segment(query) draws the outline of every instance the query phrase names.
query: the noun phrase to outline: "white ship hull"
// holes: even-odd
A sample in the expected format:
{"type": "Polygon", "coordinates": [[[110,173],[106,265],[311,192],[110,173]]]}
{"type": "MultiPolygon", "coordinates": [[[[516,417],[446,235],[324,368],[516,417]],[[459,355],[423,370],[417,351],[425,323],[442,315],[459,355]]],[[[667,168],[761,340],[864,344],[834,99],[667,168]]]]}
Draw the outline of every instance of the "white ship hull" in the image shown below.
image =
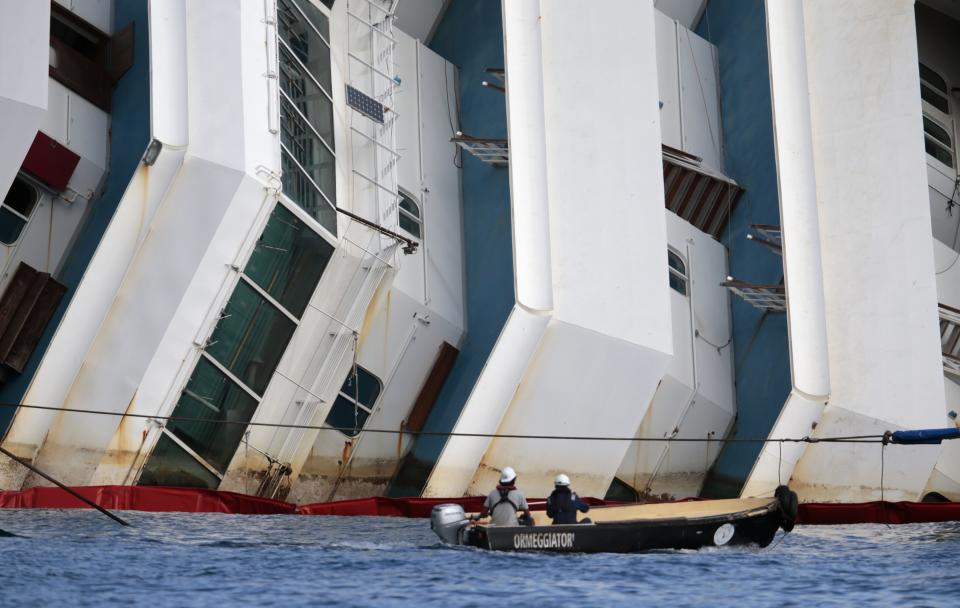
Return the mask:
{"type": "MultiPolygon", "coordinates": [[[[9,192],[1,209],[0,400],[21,404],[3,419],[3,446],[70,485],[187,485],[306,502],[391,493],[434,497],[484,494],[507,465],[517,469],[528,495],[549,494],[555,474],[568,473],[581,495],[620,497],[723,495],[765,496],[787,481],[805,501],[960,499],[959,447],[776,442],[780,439],[826,438],[955,425],[960,327],[956,228],[960,61],[939,50],[960,28],[960,13],[941,2],[744,3],[607,1],[590,12],[573,2],[534,0],[430,3],[384,0],[132,1],[120,9],[102,1],[0,8],[0,23],[13,24],[0,51],[0,192],[9,192]]],[[[19,489],[47,483],[13,462],[0,463],[0,489],[19,489]]]]}

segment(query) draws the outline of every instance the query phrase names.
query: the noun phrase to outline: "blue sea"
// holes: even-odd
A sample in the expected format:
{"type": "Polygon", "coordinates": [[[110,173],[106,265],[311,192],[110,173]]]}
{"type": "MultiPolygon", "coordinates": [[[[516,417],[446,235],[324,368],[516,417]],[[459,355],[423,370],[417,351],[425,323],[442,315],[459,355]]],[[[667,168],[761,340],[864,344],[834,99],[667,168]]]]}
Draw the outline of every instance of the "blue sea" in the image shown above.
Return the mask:
{"type": "Polygon", "coordinates": [[[444,548],[429,529],[429,520],[367,517],[255,516],[121,512],[134,527],[123,528],[94,511],[0,510],[0,528],[21,536],[0,539],[4,550],[0,578],[0,605],[139,606],[433,606],[621,606],[960,606],[957,571],[960,562],[960,524],[878,525],[799,527],[766,549],[733,548],[626,555],[565,555],[492,553],[470,548],[444,548]]]}

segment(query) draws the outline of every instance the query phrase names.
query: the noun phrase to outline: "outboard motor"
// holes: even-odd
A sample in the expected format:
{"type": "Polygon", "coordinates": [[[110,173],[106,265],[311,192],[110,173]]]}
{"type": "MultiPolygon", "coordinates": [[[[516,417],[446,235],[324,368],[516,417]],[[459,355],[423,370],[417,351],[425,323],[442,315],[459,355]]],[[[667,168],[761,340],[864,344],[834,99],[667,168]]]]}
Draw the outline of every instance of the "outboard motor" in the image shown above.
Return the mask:
{"type": "Polygon", "coordinates": [[[461,505],[448,503],[434,506],[431,513],[431,528],[445,543],[455,545],[463,544],[463,533],[469,524],[469,522],[461,505]]]}

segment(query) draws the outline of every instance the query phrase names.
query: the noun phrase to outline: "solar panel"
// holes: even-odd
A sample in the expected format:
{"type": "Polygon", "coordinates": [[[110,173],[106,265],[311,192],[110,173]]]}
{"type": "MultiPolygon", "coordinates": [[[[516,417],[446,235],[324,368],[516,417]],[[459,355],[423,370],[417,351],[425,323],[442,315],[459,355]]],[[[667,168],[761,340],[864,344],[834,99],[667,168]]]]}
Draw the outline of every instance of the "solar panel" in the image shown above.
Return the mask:
{"type": "Polygon", "coordinates": [[[348,105],[366,116],[379,123],[384,123],[384,106],[379,102],[351,86],[347,84],[347,101],[348,105]]]}

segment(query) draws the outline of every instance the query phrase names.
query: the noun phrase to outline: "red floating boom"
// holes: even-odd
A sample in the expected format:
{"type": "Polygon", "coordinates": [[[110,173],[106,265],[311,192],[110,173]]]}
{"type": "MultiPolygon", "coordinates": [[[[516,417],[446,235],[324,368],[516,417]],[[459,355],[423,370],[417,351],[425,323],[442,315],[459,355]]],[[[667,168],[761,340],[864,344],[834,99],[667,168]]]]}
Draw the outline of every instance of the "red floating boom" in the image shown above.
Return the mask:
{"type": "MultiPolygon", "coordinates": [[[[479,512],[482,507],[484,497],[441,498],[403,498],[375,497],[301,505],[231,492],[188,488],[176,488],[149,486],[88,486],[73,488],[80,494],[106,509],[157,512],[177,512],[247,514],[283,514],[428,518],[434,505],[446,503],[461,504],[466,512],[479,512]]],[[[798,525],[832,525],[870,523],[886,523],[891,524],[960,521],[960,502],[923,503],[874,501],[863,503],[806,503],[799,506],[798,525]]],[[[25,490],[0,492],[0,508],[35,508],[50,509],[91,508],[60,488],[37,487],[25,490]]],[[[543,499],[528,499],[532,510],[543,510],[543,499]]],[[[584,498],[592,506],[611,504],[596,498],[584,498]]]]}

